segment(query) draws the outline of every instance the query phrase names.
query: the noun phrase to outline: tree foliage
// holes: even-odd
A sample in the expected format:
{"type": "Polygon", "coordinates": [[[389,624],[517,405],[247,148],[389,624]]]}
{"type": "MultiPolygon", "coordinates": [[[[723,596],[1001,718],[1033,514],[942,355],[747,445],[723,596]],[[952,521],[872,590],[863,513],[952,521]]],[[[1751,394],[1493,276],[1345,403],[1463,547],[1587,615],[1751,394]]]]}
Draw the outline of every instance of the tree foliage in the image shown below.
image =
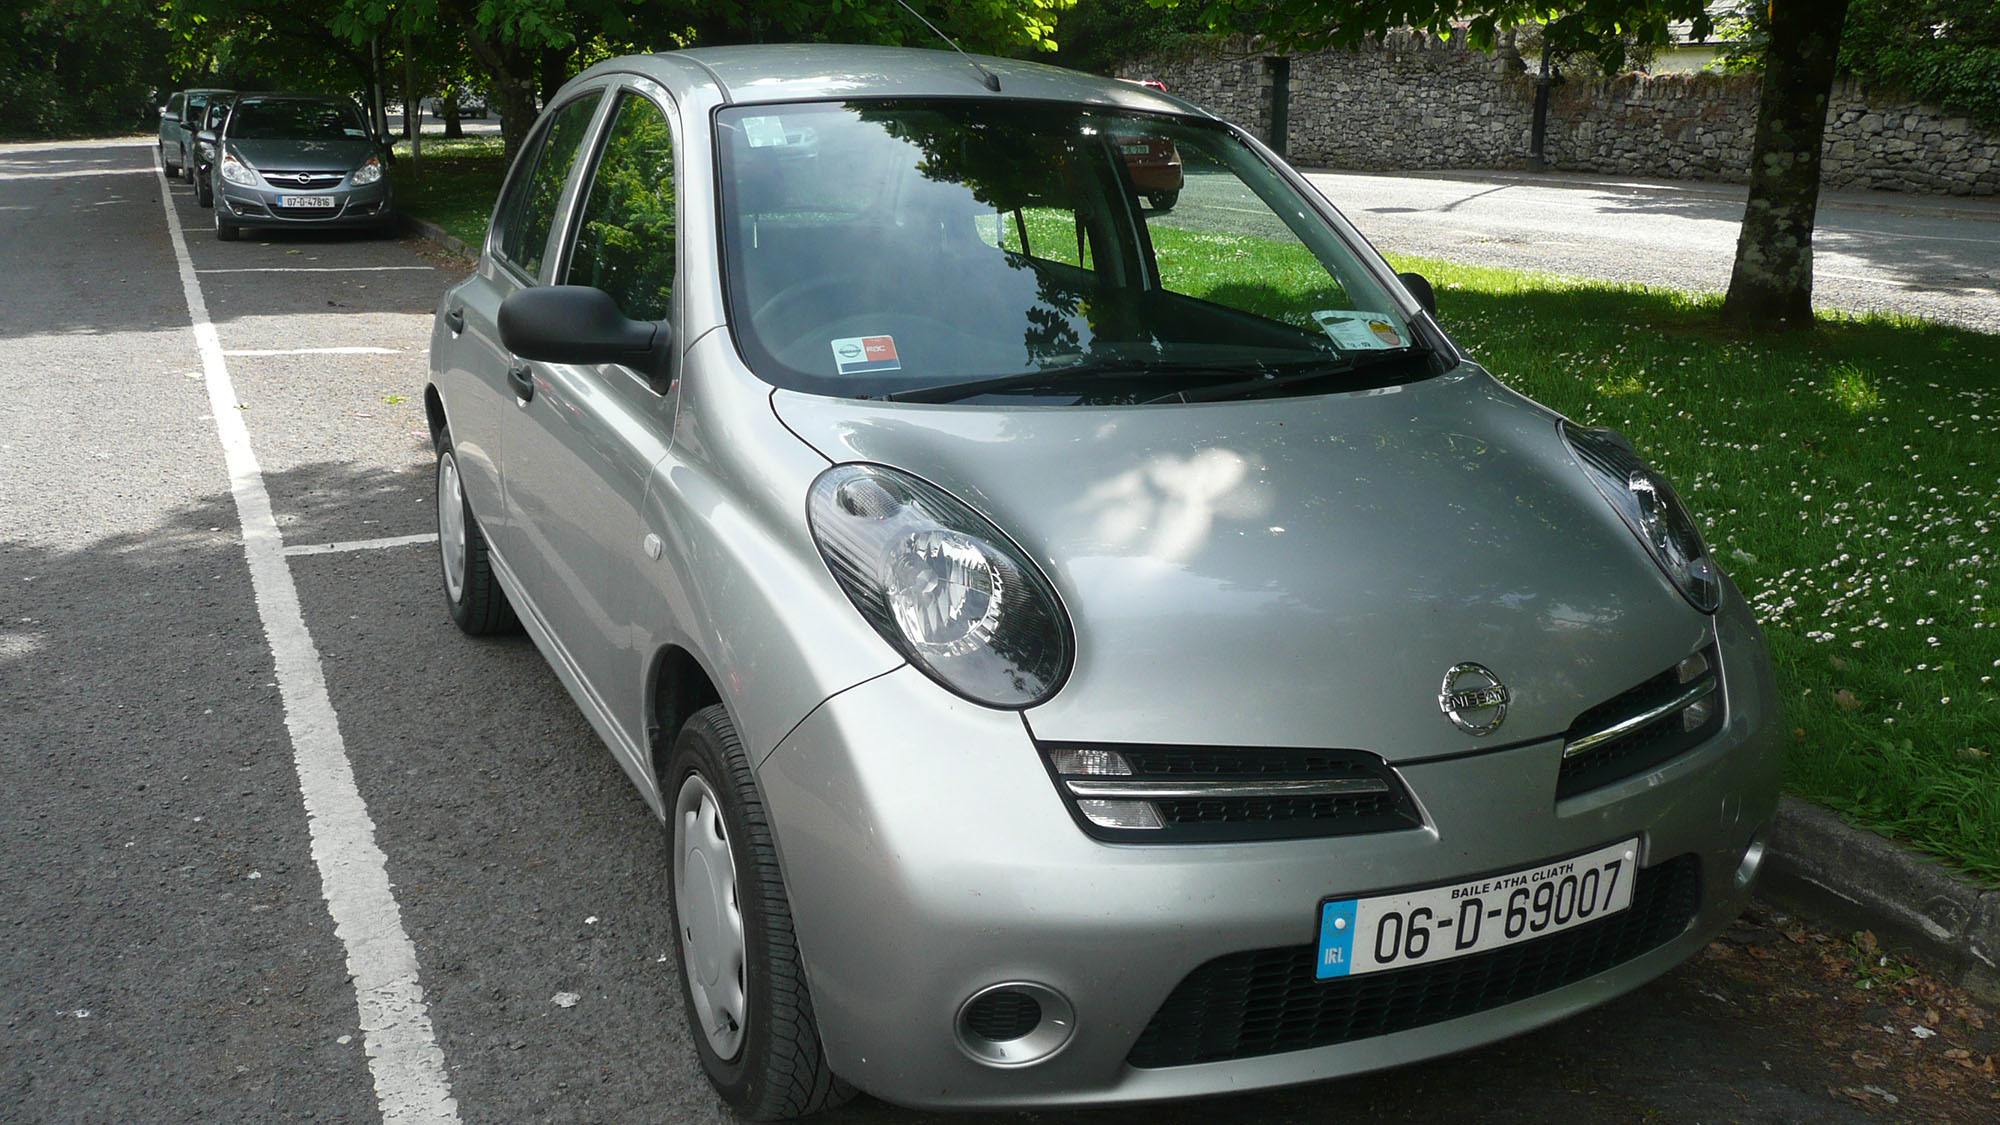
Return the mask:
{"type": "MultiPolygon", "coordinates": [[[[1872,86],[1893,90],[1951,111],[1962,112],[1989,124],[2000,124],[2000,4],[1990,0],[1851,0],[1840,50],[1840,70],[1872,86]]],[[[1730,43],[1725,52],[1725,65],[1734,70],[1762,70],[1770,38],[1768,7],[1748,4],[1738,17],[1724,24],[1723,33],[1730,43]]]]}
{"type": "Polygon", "coordinates": [[[171,71],[172,45],[154,4],[141,0],[0,0],[0,25],[8,29],[0,38],[0,136],[56,136],[128,130],[143,127],[152,117],[151,89],[171,71]]]}

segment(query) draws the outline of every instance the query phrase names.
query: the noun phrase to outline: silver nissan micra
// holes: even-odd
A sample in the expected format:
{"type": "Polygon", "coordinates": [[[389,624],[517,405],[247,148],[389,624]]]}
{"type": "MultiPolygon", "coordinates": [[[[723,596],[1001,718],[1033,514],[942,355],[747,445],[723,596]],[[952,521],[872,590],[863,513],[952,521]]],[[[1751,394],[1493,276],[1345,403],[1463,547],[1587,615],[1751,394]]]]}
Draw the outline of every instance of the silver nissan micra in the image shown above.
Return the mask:
{"type": "Polygon", "coordinates": [[[672,896],[686,1016],[705,1072],[739,1113],[761,1118],[808,1114],[859,1090],[920,1106],[1067,1106],[1241,1091],[1340,1076],[1463,1050],[1565,1017],[1653,979],[1698,950],[1740,910],[1759,867],[1781,766],[1772,675],[1757,625],[1668,483],[1617,433],[1579,427],[1507,388],[1457,349],[1433,316],[1430,285],[1393,271],[1307,182],[1245,132],[1155,90],[1032,64],[927,51],[801,45],[701,50],[605,61],[564,86],[519,150],[476,270],[439,303],[426,402],[436,447],[443,582],[452,617],[473,635],[524,626],[672,835],[672,896]],[[1168,210],[1134,184],[1131,158],[1172,148],[1184,184],[1168,210]]]}

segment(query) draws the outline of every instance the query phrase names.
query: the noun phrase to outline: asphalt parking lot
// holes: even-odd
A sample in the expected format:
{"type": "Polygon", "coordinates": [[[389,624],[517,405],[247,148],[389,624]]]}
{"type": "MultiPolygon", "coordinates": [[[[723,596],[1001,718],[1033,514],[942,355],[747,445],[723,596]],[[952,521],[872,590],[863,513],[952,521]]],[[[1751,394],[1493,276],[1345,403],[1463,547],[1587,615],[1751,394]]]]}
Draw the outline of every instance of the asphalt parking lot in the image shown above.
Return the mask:
{"type": "MultiPolygon", "coordinates": [[[[474,642],[450,625],[437,587],[430,449],[421,403],[432,306],[467,267],[420,242],[301,234],[219,243],[186,186],[165,184],[144,141],[0,147],[0,751],[0,1121],[378,1120],[418,1120],[702,1121],[723,1119],[686,1042],[665,907],[663,832],[526,638],[474,642]],[[435,1069],[411,1075],[370,1052],[393,1039],[435,1069]]],[[[1393,1073],[1258,1096],[1079,1116],[1105,1121],[1384,1119],[1841,1121],[1890,1115],[1979,1120],[2000,1106],[1990,1061],[2000,1020],[1935,985],[1861,991],[1870,957],[1781,918],[1760,915],[1657,984],[1582,1017],[1483,1051],[1393,1073]]],[[[942,1122],[862,1098],[830,1122],[942,1122]]]]}

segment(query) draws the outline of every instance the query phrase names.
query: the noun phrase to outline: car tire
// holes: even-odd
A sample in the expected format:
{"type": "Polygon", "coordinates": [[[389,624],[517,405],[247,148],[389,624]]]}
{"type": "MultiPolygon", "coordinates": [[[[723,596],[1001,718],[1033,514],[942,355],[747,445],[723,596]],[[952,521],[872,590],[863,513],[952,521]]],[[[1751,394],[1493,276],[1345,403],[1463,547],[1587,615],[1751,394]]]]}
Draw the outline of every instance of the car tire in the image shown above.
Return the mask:
{"type": "Polygon", "coordinates": [[[519,622],[492,568],[488,545],[466,498],[458,474],[455,450],[448,430],[441,430],[436,441],[437,467],[437,501],[441,583],[452,620],[467,635],[482,636],[519,631],[519,622]]]}
{"type": "Polygon", "coordinates": [[[214,201],[212,188],[203,180],[197,178],[195,186],[195,193],[198,206],[205,208],[213,208],[214,201]]]}
{"type": "Polygon", "coordinates": [[[215,222],[215,230],[217,238],[222,241],[236,241],[240,238],[241,228],[234,224],[224,221],[218,211],[215,222]]]}
{"type": "Polygon", "coordinates": [[[713,704],[690,717],[677,736],[660,786],[668,816],[671,870],[668,882],[684,1012],[704,1073],[737,1116],[751,1120],[793,1119],[837,1106],[852,1098],[855,1089],[833,1073],[822,1046],[769,824],[746,752],[723,706],[713,704]],[[729,1029],[710,1032],[703,1016],[722,1017],[733,1004],[729,1029]],[[732,960],[737,968],[733,993],[724,980],[732,960]],[[705,975],[709,986],[721,985],[719,996],[696,984],[705,975]],[[727,886],[719,876],[726,864],[727,886]]]}
{"type": "Polygon", "coordinates": [[[1153,211],[1162,213],[1170,211],[1176,206],[1180,192],[1176,191],[1153,193],[1148,198],[1148,203],[1153,211]]]}
{"type": "Polygon", "coordinates": [[[159,147],[161,164],[166,175],[172,178],[179,178],[181,174],[181,167],[167,158],[167,147],[163,142],[159,147]]]}

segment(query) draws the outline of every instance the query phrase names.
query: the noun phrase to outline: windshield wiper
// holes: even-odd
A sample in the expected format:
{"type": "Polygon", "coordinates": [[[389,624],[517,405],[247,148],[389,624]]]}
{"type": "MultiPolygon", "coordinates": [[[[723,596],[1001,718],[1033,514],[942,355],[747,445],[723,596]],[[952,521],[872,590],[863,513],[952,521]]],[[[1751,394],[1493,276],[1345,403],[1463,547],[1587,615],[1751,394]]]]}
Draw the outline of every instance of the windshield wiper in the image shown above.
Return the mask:
{"type": "Polygon", "coordinates": [[[1075,390],[1078,386],[1150,377],[1205,380],[1221,376],[1233,379],[1245,370],[1245,365],[1164,363],[1141,361],[1106,361],[917,387],[886,393],[878,397],[887,401],[930,403],[952,402],[985,394],[1020,389],[1040,389],[1075,390]]]}
{"type": "Polygon", "coordinates": [[[1257,397],[1289,387],[1338,375],[1347,375],[1363,369],[1425,354],[1417,349],[1407,348],[1353,353],[1338,360],[1291,364],[1288,369],[1267,365],[1256,377],[1176,390],[1147,400],[1143,404],[1170,402],[1194,403],[1257,397]]]}

